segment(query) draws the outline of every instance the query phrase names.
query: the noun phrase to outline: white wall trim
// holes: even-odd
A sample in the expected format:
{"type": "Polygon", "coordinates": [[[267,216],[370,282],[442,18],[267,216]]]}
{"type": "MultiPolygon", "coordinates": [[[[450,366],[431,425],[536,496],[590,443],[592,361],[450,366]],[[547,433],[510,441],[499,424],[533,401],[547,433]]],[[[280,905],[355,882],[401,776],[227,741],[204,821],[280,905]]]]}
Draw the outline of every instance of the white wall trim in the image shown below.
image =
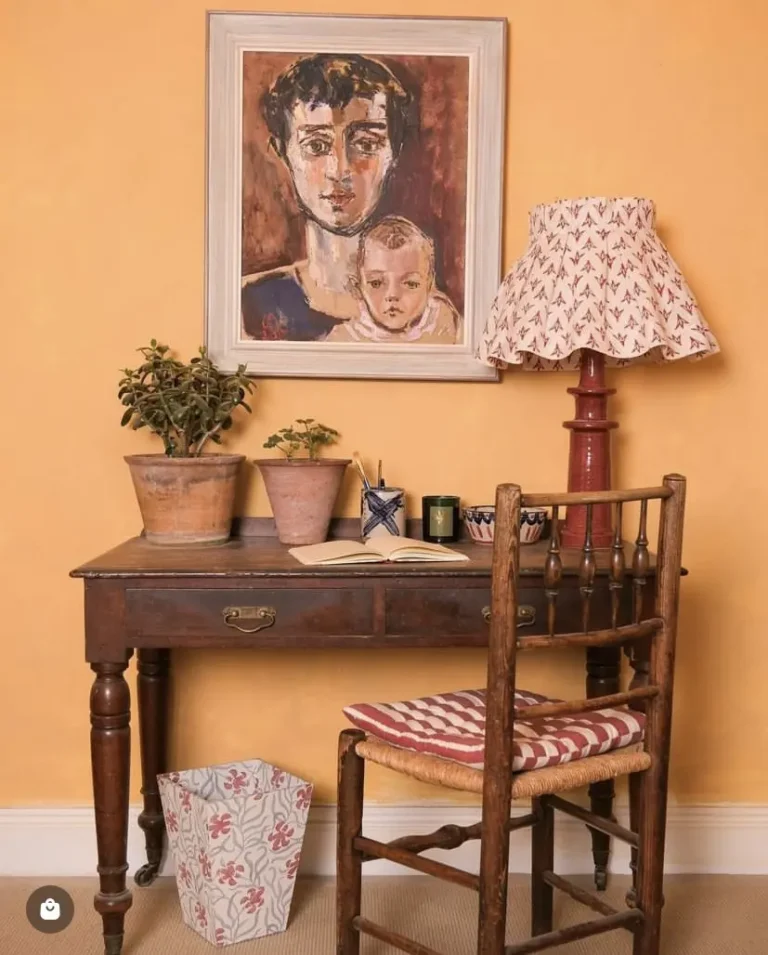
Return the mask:
{"type": "MultiPolygon", "coordinates": [[[[672,873],[768,874],[768,805],[717,804],[713,805],[669,807],[668,815],[666,871],[672,873]]],[[[0,876],[94,876],[96,855],[93,809],[89,808],[42,808],[0,809],[0,876]]],[[[384,842],[406,834],[431,831],[448,822],[467,826],[479,820],[479,808],[449,804],[422,803],[416,804],[366,804],[364,834],[384,842]]],[[[306,875],[334,875],[336,807],[320,806],[311,810],[301,871],[306,875]]],[[[591,872],[590,839],[583,824],[559,813],[556,817],[556,870],[564,874],[591,872]]],[[[139,807],[131,807],[128,854],[131,873],[143,863],[143,834],[137,824],[139,807]]],[[[527,830],[512,834],[510,871],[528,872],[530,839],[527,830]]],[[[477,871],[477,844],[466,844],[455,851],[430,853],[436,858],[449,859],[452,864],[477,871]]],[[[614,841],[610,871],[628,873],[628,848],[614,841]]],[[[408,874],[410,870],[379,861],[367,864],[364,871],[370,874],[408,874]]],[[[617,808],[620,821],[627,824],[626,807],[617,808]]],[[[169,860],[162,871],[167,876],[174,872],[169,860]]]]}

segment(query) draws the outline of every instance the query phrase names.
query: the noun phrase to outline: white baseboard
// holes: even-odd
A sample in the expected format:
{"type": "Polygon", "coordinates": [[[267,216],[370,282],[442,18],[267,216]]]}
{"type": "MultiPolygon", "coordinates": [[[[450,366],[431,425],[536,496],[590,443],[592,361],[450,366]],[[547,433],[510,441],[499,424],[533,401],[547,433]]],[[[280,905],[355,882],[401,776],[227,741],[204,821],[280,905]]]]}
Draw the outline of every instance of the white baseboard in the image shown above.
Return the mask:
{"type": "MultiPolygon", "coordinates": [[[[768,805],[719,804],[704,806],[669,807],[665,869],[668,873],[768,874],[768,805]]],[[[28,809],[0,809],[0,876],[91,876],[95,875],[96,849],[92,808],[28,809]]],[[[468,826],[479,820],[478,808],[445,804],[422,803],[413,805],[366,804],[363,832],[371,838],[384,842],[409,834],[430,832],[449,822],[468,826]]],[[[320,806],[311,810],[302,859],[302,874],[332,876],[335,871],[335,806],[320,806]]],[[[588,873],[592,868],[590,841],[586,828],[575,819],[556,814],[556,870],[563,874],[588,873]]],[[[530,834],[525,830],[512,834],[510,872],[527,872],[530,858],[530,834]]],[[[139,807],[131,807],[128,858],[131,873],[144,862],[143,834],[137,824],[139,807]]],[[[478,844],[468,843],[454,851],[429,853],[471,871],[477,871],[478,844]]],[[[610,871],[627,874],[629,857],[628,848],[614,840],[610,871]]],[[[407,874],[411,871],[381,860],[366,865],[365,873],[382,875],[407,874]]],[[[173,866],[168,859],[161,874],[173,875],[173,866]]],[[[619,820],[626,825],[626,809],[618,808],[619,820]]]]}

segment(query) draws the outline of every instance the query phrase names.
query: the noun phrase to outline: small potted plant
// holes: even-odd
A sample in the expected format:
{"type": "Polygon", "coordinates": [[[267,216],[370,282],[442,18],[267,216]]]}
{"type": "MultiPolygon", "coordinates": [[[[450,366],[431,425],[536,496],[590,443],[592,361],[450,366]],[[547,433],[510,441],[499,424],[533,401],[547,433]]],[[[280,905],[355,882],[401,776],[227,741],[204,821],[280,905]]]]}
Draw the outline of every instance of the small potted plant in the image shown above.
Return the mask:
{"type": "Polygon", "coordinates": [[[322,447],[335,443],[339,436],[338,432],[312,419],[296,419],[294,424],[270,436],[263,446],[280,450],[284,458],[262,459],[254,461],[262,473],[275,520],[279,539],[283,543],[297,545],[319,543],[326,539],[334,505],[349,459],[319,459],[319,453],[322,447]]]}
{"type": "Polygon", "coordinates": [[[138,349],[145,361],[135,369],[124,369],[117,396],[126,409],[120,423],[135,430],[147,427],[163,441],[164,453],[126,456],[142,516],[147,540],[160,544],[215,542],[227,539],[230,534],[238,469],[244,459],[244,455],[203,453],[209,442],[220,445],[223,433],[232,427],[232,413],[239,407],[251,412],[244,398],[254,387],[242,364],[233,375],[224,374],[216,367],[203,348],[187,363],[171,357],[169,348],[153,339],[149,346],[138,349]]]}

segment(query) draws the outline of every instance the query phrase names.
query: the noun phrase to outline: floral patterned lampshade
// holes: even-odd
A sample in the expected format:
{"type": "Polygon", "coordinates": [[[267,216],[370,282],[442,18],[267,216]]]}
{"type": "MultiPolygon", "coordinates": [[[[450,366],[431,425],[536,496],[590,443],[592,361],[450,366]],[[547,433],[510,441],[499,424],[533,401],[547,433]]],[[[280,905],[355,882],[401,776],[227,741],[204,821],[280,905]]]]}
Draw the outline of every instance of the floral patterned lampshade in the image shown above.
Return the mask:
{"type": "Polygon", "coordinates": [[[530,215],[528,248],[506,276],[492,306],[478,355],[484,362],[498,366],[519,365],[535,370],[579,368],[580,349],[587,348],[603,354],[608,365],[620,365],[639,359],[668,361],[686,357],[702,357],[720,350],[682,274],[654,229],[655,207],[650,199],[597,197],[559,201],[534,207],[530,215]]]}
{"type": "MultiPolygon", "coordinates": [[[[529,247],[506,276],[495,298],[476,357],[496,367],[520,366],[534,370],[581,369],[579,386],[567,389],[577,399],[574,419],[563,423],[571,431],[567,490],[575,492],[608,490],[611,486],[609,433],[618,423],[607,418],[607,398],[614,390],[605,386],[605,365],[625,365],[637,360],[667,361],[711,355],[720,349],[681,273],[656,232],[654,203],[647,198],[589,197],[538,205],[530,212],[529,247]]],[[[594,507],[589,529],[583,505],[569,506],[561,540],[565,547],[581,547],[588,535],[594,547],[609,547],[612,537],[610,509],[606,503],[594,507]]]]}

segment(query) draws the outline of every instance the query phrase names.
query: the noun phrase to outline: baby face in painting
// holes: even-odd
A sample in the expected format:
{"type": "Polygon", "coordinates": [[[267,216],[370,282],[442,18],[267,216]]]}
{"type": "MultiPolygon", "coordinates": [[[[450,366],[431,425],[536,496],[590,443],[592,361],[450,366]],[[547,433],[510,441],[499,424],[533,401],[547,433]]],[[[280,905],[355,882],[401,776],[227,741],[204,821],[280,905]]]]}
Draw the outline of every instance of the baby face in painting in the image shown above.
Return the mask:
{"type": "Polygon", "coordinates": [[[372,97],[353,97],[346,105],[334,107],[325,103],[296,102],[290,113],[286,158],[300,203],[309,215],[330,231],[352,235],[362,227],[378,204],[394,158],[388,130],[386,95],[379,92],[372,97]]]}
{"type": "Polygon", "coordinates": [[[363,238],[360,251],[358,280],[361,295],[371,316],[377,323],[391,331],[401,331],[406,329],[422,316],[434,287],[433,249],[430,240],[407,220],[392,217],[384,220],[363,238]]]}

